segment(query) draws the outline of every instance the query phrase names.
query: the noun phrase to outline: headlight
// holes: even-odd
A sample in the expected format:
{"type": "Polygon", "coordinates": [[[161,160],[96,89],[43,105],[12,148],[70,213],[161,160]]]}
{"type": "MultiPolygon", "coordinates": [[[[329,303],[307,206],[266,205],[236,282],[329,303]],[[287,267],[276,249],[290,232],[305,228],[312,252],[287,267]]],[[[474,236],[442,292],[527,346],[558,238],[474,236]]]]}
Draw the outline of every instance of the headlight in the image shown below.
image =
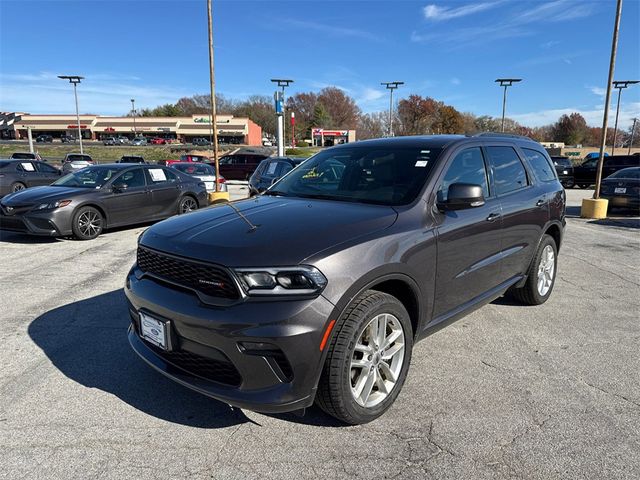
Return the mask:
{"type": "Polygon", "coordinates": [[[70,204],[72,200],[60,200],[55,202],[49,203],[44,203],[37,206],[34,210],[38,211],[45,210],[50,210],[64,207],[70,204]]]}
{"type": "Polygon", "coordinates": [[[321,272],[314,267],[308,266],[297,266],[299,267],[282,268],[278,267],[270,268],[243,268],[235,269],[234,271],[240,283],[245,291],[248,295],[307,295],[319,293],[327,284],[327,280],[321,272]]]}

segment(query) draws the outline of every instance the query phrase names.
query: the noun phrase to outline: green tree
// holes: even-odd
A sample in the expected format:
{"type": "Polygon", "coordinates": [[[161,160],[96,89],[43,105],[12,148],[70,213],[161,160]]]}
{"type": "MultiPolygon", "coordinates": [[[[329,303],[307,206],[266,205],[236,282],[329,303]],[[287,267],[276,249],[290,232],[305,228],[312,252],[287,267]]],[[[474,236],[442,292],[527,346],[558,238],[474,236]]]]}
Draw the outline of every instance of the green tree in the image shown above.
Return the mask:
{"type": "Polygon", "coordinates": [[[563,142],[568,145],[575,145],[583,143],[589,132],[586,122],[583,116],[576,112],[569,115],[562,115],[559,120],[555,123],[553,128],[555,141],[563,142]]]}
{"type": "Polygon", "coordinates": [[[323,128],[332,128],[333,121],[322,102],[318,101],[314,108],[314,112],[311,124],[312,127],[323,128]]]}

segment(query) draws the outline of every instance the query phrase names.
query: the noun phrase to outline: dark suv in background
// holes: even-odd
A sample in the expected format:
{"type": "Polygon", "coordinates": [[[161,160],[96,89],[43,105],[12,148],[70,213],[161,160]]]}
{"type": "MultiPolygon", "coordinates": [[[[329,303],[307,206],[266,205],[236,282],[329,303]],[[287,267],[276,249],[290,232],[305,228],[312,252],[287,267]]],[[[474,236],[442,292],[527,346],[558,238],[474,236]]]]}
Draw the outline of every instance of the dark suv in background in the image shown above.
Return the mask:
{"type": "Polygon", "coordinates": [[[250,197],[266,191],[273,183],[293,169],[305,159],[300,158],[278,157],[269,157],[261,162],[253,173],[249,178],[249,185],[250,197]]]}
{"type": "Polygon", "coordinates": [[[565,192],[542,145],[523,137],[487,134],[474,137],[452,136],[397,137],[342,145],[317,153],[257,197],[167,220],[148,228],[139,239],[137,259],[124,284],[131,318],[129,340],[136,353],[161,373],[189,388],[239,407],[270,413],[303,409],[316,401],[326,412],[349,424],[369,422],[382,414],[393,404],[406,378],[414,343],[507,292],[526,305],[544,304],[553,290],[565,220],[565,192]]]}
{"type": "MultiPolygon", "coordinates": [[[[603,179],[624,168],[635,167],[640,167],[640,156],[636,155],[611,155],[604,158],[602,174],[603,179]]],[[[598,158],[593,157],[586,160],[580,165],[574,168],[575,184],[582,188],[587,188],[596,182],[598,158]]]]}
{"type": "Polygon", "coordinates": [[[575,185],[574,176],[574,169],[573,165],[571,161],[568,157],[564,156],[550,156],[551,159],[554,165],[556,172],[561,183],[565,188],[571,188],[575,185]]]}

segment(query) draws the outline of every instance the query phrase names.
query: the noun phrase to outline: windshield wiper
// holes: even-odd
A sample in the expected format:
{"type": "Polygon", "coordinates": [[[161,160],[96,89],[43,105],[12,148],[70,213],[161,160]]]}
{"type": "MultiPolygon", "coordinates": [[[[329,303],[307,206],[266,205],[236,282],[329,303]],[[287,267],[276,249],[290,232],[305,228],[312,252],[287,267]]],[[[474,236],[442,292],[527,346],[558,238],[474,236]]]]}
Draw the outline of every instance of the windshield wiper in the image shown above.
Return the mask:
{"type": "Polygon", "coordinates": [[[290,195],[289,194],[285,192],[274,190],[265,190],[267,191],[263,192],[263,195],[276,196],[281,196],[285,197],[290,195]]]}

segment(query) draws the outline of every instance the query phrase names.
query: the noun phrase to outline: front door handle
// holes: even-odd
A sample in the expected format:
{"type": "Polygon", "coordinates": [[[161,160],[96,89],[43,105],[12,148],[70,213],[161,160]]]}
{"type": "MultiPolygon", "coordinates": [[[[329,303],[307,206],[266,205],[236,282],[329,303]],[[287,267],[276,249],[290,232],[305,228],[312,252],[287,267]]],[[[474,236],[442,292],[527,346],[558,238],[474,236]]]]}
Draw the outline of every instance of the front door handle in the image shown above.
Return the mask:
{"type": "Polygon", "coordinates": [[[545,199],[543,198],[541,199],[540,199],[536,202],[536,206],[540,206],[544,205],[545,201],[545,199]]]}
{"type": "Polygon", "coordinates": [[[496,213],[491,213],[486,219],[487,221],[492,222],[499,218],[500,216],[500,214],[496,213]]]}

